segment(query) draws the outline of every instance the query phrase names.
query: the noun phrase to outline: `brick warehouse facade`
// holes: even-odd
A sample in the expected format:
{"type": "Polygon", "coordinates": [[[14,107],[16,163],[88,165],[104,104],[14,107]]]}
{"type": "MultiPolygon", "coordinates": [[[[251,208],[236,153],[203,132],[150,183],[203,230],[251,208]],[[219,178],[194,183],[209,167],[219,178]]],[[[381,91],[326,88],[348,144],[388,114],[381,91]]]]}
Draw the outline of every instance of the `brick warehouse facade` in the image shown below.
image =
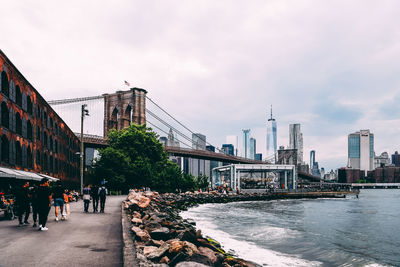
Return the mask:
{"type": "Polygon", "coordinates": [[[0,70],[1,74],[0,85],[1,92],[0,95],[0,135],[1,139],[0,146],[0,166],[10,168],[45,174],[73,183],[79,183],[79,155],[75,154],[79,151],[79,140],[71,130],[29,82],[25,78],[0,49],[0,70]]]}

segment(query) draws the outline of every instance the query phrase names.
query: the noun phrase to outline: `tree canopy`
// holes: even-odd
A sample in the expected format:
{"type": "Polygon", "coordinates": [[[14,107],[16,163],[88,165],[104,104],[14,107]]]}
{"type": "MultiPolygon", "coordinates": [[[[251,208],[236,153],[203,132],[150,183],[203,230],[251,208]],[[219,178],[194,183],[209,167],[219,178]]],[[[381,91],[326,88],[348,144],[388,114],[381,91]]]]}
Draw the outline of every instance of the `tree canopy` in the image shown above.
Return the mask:
{"type": "Polygon", "coordinates": [[[119,190],[125,190],[129,188],[151,187],[153,189],[162,192],[172,192],[178,189],[184,191],[207,187],[208,185],[204,177],[197,179],[191,175],[183,174],[177,165],[168,159],[168,156],[164,149],[162,144],[158,141],[158,135],[149,128],[144,125],[131,124],[130,126],[121,130],[111,130],[108,134],[108,142],[109,146],[99,151],[100,158],[93,163],[90,174],[95,182],[99,182],[103,180],[108,181],[108,187],[119,190]]]}

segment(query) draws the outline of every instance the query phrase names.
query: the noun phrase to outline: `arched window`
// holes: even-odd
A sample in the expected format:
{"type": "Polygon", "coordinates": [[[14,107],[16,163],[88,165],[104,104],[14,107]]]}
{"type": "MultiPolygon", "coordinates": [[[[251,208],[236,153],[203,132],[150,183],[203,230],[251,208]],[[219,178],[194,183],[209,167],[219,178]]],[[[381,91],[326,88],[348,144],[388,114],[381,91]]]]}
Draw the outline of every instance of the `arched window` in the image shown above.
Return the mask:
{"type": "Polygon", "coordinates": [[[53,164],[54,166],[53,162],[53,158],[51,155],[49,158],[49,172],[53,173],[51,172],[53,172],[53,164]]]}
{"type": "Polygon", "coordinates": [[[50,146],[49,144],[49,148],[52,152],[53,150],[53,141],[51,137],[49,135],[50,146]]]}
{"type": "Polygon", "coordinates": [[[27,136],[28,140],[31,140],[32,142],[33,138],[33,133],[32,133],[33,131],[31,122],[28,120],[27,125],[27,136]]]}
{"type": "Polygon", "coordinates": [[[118,131],[118,118],[119,118],[118,114],[118,110],[119,109],[115,108],[114,109],[111,116],[109,123],[109,129],[117,129],[118,131]]]}
{"type": "Polygon", "coordinates": [[[36,139],[40,141],[41,139],[40,127],[38,125],[36,128],[36,139]]]}
{"type": "Polygon", "coordinates": [[[126,108],[124,116],[124,127],[129,127],[132,121],[133,121],[132,119],[133,111],[131,106],[130,105],[126,108]]]}
{"type": "Polygon", "coordinates": [[[32,169],[33,165],[33,159],[31,150],[29,146],[28,145],[27,152],[27,167],[30,169],[32,169]]]}
{"type": "Polygon", "coordinates": [[[1,160],[4,162],[9,163],[9,142],[6,136],[7,135],[3,135],[1,139],[1,160]]]}
{"type": "Polygon", "coordinates": [[[8,77],[5,71],[4,70],[1,74],[1,89],[2,93],[6,95],[8,98],[9,94],[9,84],[8,77]]]}
{"type": "Polygon", "coordinates": [[[47,147],[47,143],[48,139],[47,141],[47,135],[46,131],[44,131],[43,138],[43,143],[44,147],[48,148],[47,147]]]}
{"type": "Polygon", "coordinates": [[[48,170],[48,162],[47,158],[48,160],[47,154],[44,153],[43,156],[43,170],[46,171],[48,170]]]}
{"type": "Polygon", "coordinates": [[[22,122],[21,117],[19,113],[16,113],[16,133],[20,135],[22,135],[22,122]]]}
{"type": "Polygon", "coordinates": [[[7,106],[5,102],[2,102],[1,107],[1,125],[4,127],[9,128],[9,111],[7,106]]]}
{"type": "Polygon", "coordinates": [[[41,157],[40,152],[38,149],[36,152],[36,164],[41,166],[42,165],[41,162],[41,157]]]}
{"type": "Polygon", "coordinates": [[[54,152],[57,153],[58,153],[58,144],[56,138],[54,141],[54,152]]]}
{"type": "Polygon", "coordinates": [[[47,113],[45,112],[43,112],[43,117],[42,122],[45,128],[47,128],[47,113]]]}
{"type": "Polygon", "coordinates": [[[22,151],[21,146],[19,141],[16,141],[15,143],[16,159],[16,164],[17,166],[21,166],[22,164],[22,151]]]}
{"type": "Polygon", "coordinates": [[[31,97],[28,95],[27,96],[27,110],[28,114],[32,115],[33,112],[32,103],[31,97]]]}
{"type": "Polygon", "coordinates": [[[16,88],[16,104],[20,106],[21,108],[22,106],[22,96],[21,91],[19,85],[17,85],[16,88]]]}

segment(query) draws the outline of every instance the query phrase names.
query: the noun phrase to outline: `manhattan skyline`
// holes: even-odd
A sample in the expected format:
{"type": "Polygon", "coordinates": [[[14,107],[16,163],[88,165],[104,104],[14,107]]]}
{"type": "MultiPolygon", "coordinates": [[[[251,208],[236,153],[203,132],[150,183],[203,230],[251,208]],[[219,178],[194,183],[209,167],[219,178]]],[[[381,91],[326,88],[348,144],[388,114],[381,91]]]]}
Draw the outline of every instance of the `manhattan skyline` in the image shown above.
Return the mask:
{"type": "Polygon", "coordinates": [[[301,123],[305,155],[316,149],[319,164],[329,170],[345,166],[347,159],[347,135],[360,129],[368,129],[375,134],[375,151],[378,155],[385,151],[391,154],[400,148],[400,112],[398,108],[400,79],[397,74],[400,56],[400,50],[397,26],[400,20],[396,12],[400,7],[398,1],[387,1],[383,4],[361,1],[337,1],[330,3],[311,1],[254,1],[244,4],[227,1],[203,1],[184,3],[178,1],[146,2],[118,0],[100,5],[89,2],[72,1],[68,3],[40,1],[31,2],[25,1],[3,3],[2,7],[7,11],[0,18],[1,48],[13,61],[34,87],[38,89],[46,100],[110,93],[123,88],[125,79],[135,86],[147,89],[150,96],[192,129],[205,134],[210,143],[221,146],[225,141],[225,136],[232,134],[241,136],[241,129],[250,127],[252,135],[257,141],[257,151],[266,155],[265,124],[265,111],[272,102],[278,130],[277,145],[288,146],[288,124],[301,123]]]}

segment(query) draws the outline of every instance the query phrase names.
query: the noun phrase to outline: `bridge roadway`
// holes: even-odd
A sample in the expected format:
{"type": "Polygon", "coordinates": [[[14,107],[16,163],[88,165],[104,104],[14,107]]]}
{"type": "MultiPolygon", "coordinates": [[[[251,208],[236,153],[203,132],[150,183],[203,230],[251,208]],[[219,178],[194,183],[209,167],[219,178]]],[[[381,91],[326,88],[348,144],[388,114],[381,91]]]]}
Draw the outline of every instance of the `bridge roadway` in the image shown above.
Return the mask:
{"type": "Polygon", "coordinates": [[[105,213],[92,213],[92,206],[89,213],[83,213],[83,201],[71,203],[71,210],[72,212],[67,221],[63,221],[55,222],[54,211],[54,207],[50,210],[47,226],[49,230],[44,232],[32,227],[32,213],[29,219],[31,225],[17,228],[18,219],[10,221],[0,219],[0,267],[17,266],[111,266],[122,266],[122,241],[121,218],[121,201],[127,196],[112,196],[106,199],[105,213]]]}
{"type": "MultiPolygon", "coordinates": [[[[179,147],[165,146],[165,151],[173,156],[177,156],[194,158],[208,160],[212,160],[236,164],[261,164],[265,162],[225,154],[221,153],[217,153],[207,150],[199,150],[179,147]]],[[[102,148],[108,145],[105,139],[101,136],[84,134],[83,139],[85,146],[90,147],[95,147],[102,148]]],[[[80,133],[75,133],[79,139],[80,137],[80,133]]]]}

